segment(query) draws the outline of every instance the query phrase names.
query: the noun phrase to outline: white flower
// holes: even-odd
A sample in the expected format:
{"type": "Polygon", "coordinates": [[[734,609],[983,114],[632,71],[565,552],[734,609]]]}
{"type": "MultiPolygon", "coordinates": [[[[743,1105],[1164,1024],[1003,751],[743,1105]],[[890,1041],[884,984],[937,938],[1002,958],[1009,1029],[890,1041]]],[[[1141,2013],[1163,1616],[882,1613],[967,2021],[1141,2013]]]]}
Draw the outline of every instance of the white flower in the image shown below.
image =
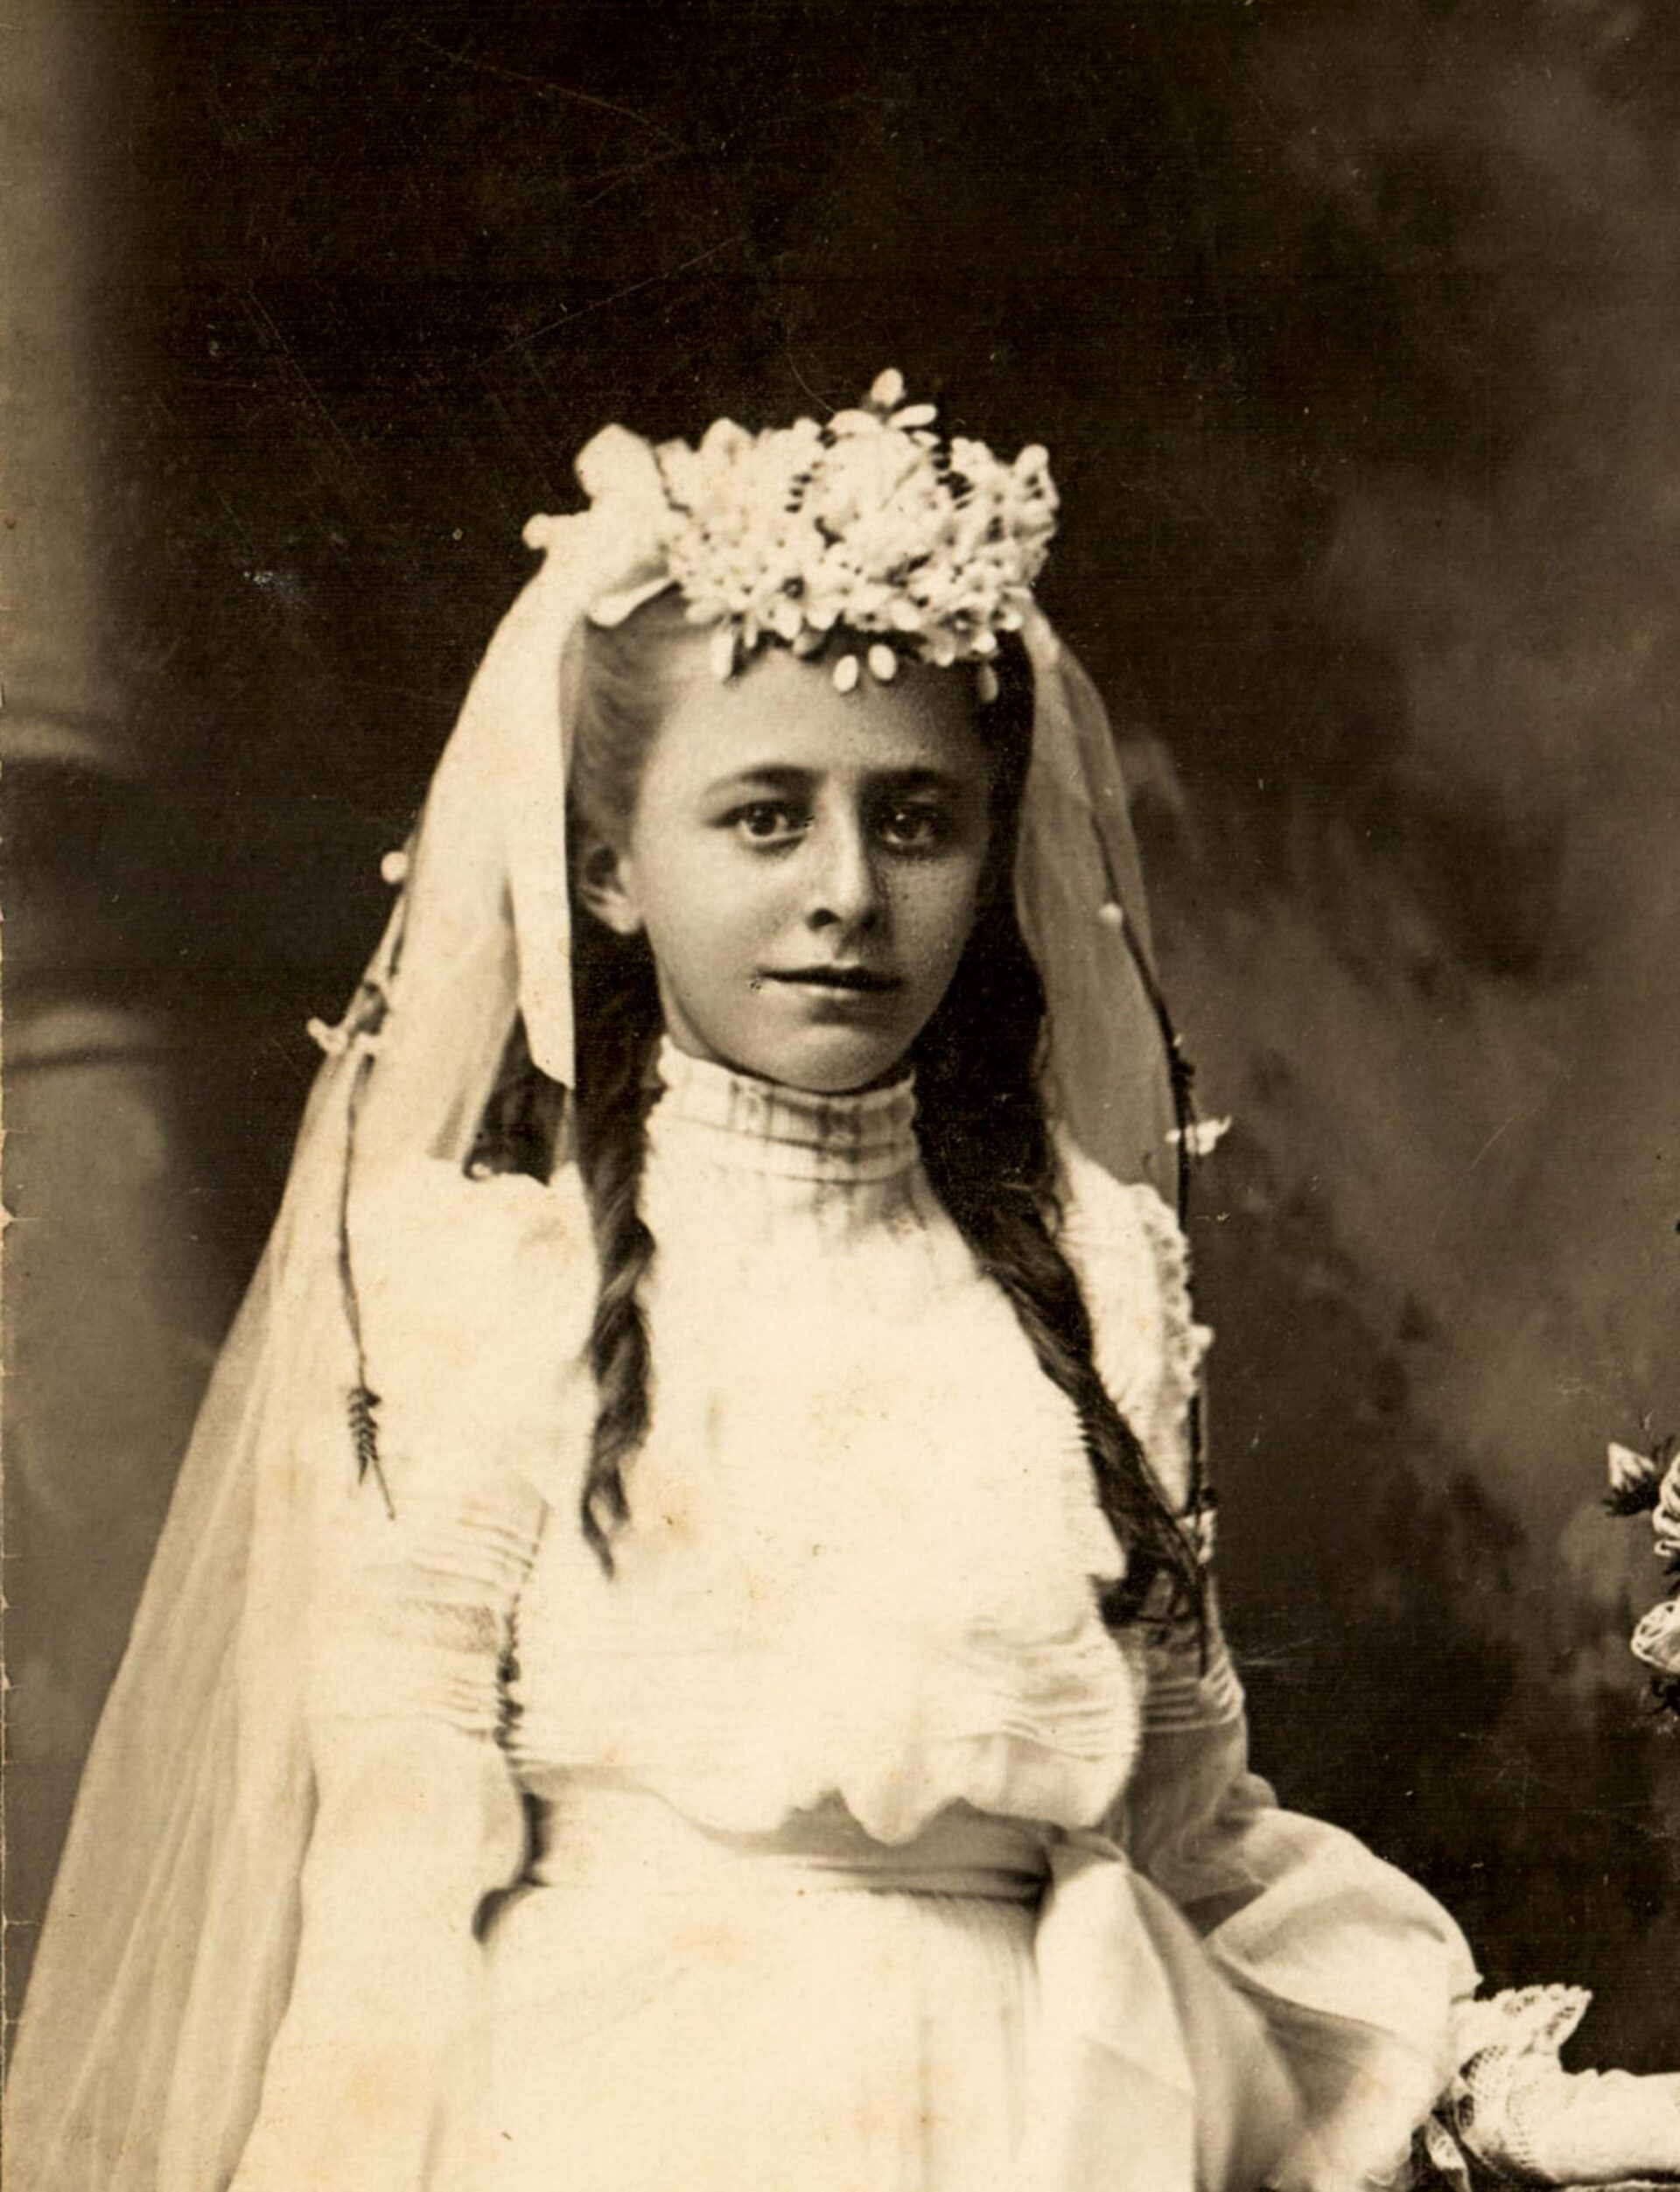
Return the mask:
{"type": "Polygon", "coordinates": [[[1228,1117],[1194,1120],[1186,1128],[1172,1130],[1167,1138],[1172,1144],[1183,1145],[1193,1157],[1202,1159],[1209,1156],[1231,1129],[1234,1121],[1228,1117]]]}
{"type": "Polygon", "coordinates": [[[1657,1552],[1664,1560],[1680,1560],[1680,1451],[1676,1451],[1668,1465],[1652,1519],[1657,1552]]]}
{"type": "Polygon", "coordinates": [[[1655,1482],[1657,1475],[1657,1462],[1654,1459],[1613,1440],[1607,1446],[1606,1461],[1609,1491],[1619,1499],[1626,1499],[1645,1485],[1655,1482]]]}
{"type": "Polygon", "coordinates": [[[345,1021],[338,1024],[329,1024],[318,1017],[312,1017],[305,1023],[305,1032],[328,1058],[340,1058],[353,1050],[358,1054],[375,1054],[379,1047],[379,1036],[376,1028],[353,1025],[349,1015],[345,1021]]]}
{"type": "Polygon", "coordinates": [[[1680,1597],[1670,1597],[1650,1608],[1639,1622],[1631,1638],[1631,1649],[1635,1656],[1661,1674],[1680,1677],[1680,1597]]]}
{"type": "Polygon", "coordinates": [[[714,673],[720,681],[725,681],[733,674],[738,640],[733,630],[726,627],[717,633],[710,645],[710,663],[714,673]]]}

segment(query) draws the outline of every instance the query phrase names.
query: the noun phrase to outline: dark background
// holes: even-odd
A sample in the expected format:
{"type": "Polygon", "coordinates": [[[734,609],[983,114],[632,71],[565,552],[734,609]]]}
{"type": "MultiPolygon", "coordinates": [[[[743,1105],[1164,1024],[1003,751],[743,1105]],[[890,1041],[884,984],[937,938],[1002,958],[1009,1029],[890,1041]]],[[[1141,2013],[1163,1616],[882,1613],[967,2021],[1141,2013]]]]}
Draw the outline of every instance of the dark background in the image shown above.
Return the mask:
{"type": "Polygon", "coordinates": [[[24,599],[10,676],[8,1018],[12,1211],[10,1985],[15,1996],[90,1719],[116,1657],[195,1391],[272,1206],[312,1058],[304,1017],[335,1014],[383,914],[378,855],[402,837],[486,635],[525,572],[524,517],[574,504],[570,456],[604,422],[692,437],[724,410],[755,425],[852,402],[889,363],[959,431],[1049,445],[1066,507],[1044,598],[1110,698],[1132,775],[1166,968],[1209,1110],[1236,1123],[1200,1178],[1194,1236],[1215,1348],[1213,1413],[1228,1607],[1250,1673],[1258,1761],[1289,1801],[1348,1824],[1452,1903],[1493,1980],[1578,1979],[1600,1989],[1580,2059],[1680,2062],[1680,1763],[1622,1641],[1659,1579],[1639,1530],[1596,1515],[1604,1442],[1680,1428],[1680,15],[1656,0],[1160,0],[1159,5],[714,1],[122,6],[27,0],[18,32],[24,452],[12,489],[24,599]]]}

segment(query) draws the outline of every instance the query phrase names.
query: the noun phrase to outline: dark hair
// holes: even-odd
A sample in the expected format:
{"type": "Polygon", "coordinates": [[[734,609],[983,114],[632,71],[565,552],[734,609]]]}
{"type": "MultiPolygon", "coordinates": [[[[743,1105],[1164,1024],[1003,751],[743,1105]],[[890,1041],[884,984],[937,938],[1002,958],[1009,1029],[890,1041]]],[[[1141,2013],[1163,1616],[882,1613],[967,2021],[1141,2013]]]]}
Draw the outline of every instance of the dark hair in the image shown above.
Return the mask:
{"type": "MultiPolygon", "coordinates": [[[[1017,921],[1008,877],[1030,752],[1033,684],[1024,648],[1011,640],[999,650],[998,697],[975,718],[992,763],[992,882],[949,988],[915,1047],[919,1141],[929,1180],[984,1271],[1004,1292],[1043,1371],[1077,1410],[1101,1503],[1128,1554],[1127,1573],[1102,1609],[1116,1625],[1154,1608],[1180,1614],[1200,1607],[1199,1571],[1186,1538],[1166,1507],[1138,1440],[1096,1371],[1090,1316],[1076,1277],[1059,1244],[1058,1166],[1038,1086],[1046,1007],[1040,977],[1017,921]]],[[[652,956],[641,937],[621,938],[578,907],[573,931],[578,1048],[572,1136],[595,1230],[600,1277],[588,1349],[598,1397],[581,1505],[582,1528],[610,1570],[612,1532],[629,1514],[624,1474],[648,1429],[651,1348],[639,1290],[655,1249],[637,1201],[661,1019],[652,956]]],[[[570,802],[573,830],[617,836],[633,811],[640,766],[662,713],[681,641],[690,662],[696,637],[675,595],[660,595],[614,629],[584,626],[566,669],[575,719],[570,802]]],[[[555,1102],[529,1091],[535,1071],[516,1037],[474,1153],[477,1161],[541,1172],[552,1161],[555,1102]]]]}

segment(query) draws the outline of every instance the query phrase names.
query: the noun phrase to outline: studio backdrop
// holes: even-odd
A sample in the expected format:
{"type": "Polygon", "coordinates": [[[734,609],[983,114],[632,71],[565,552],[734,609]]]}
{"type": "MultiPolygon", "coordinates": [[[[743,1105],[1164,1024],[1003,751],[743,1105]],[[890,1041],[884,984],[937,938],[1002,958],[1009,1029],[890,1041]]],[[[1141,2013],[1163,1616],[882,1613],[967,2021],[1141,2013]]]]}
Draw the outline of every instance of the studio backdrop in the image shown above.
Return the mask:
{"type": "Polygon", "coordinates": [[[1653,1715],[1625,1637],[1659,1578],[1637,1535],[1599,1512],[1607,1439],[1647,1450],[1680,1425],[1680,19],[1659,0],[1158,1],[1157,5],[764,0],[435,0],[250,10],[27,0],[11,34],[15,155],[5,977],[9,1203],[7,1982],[15,2010],[76,1780],[206,1369],[270,1215],[313,1054],[304,1022],[336,1012],[385,910],[380,856],[402,838],[482,640],[526,572],[525,517],[575,505],[570,452],[615,417],[655,437],[845,405],[891,365],[959,431],[1050,447],[1065,505],[1045,600],[1104,689],[1119,727],[1164,963],[1207,1118],[1232,1124],[1198,1170],[1191,1228],[1214,1349],[1209,1417],[1229,1616],[1253,1698],[1258,1760],[1290,1803],[1348,1824],[1450,1903],[1494,1982],[1558,1978],[1599,1988],[1586,2055],[1665,2067],[1680,2047],[1680,1751],[1653,1715]]]}

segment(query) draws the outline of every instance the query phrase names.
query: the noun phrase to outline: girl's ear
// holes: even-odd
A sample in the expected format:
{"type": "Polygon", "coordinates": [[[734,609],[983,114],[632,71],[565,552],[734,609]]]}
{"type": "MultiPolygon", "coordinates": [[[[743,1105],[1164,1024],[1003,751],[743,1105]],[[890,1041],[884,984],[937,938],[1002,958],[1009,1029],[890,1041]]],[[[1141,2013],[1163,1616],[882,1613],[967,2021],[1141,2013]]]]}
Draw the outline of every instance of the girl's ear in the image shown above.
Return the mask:
{"type": "Polygon", "coordinates": [[[578,850],[576,886],[579,900],[591,914],[618,935],[629,936],[641,932],[643,922],[628,857],[604,837],[586,831],[578,850]]]}

